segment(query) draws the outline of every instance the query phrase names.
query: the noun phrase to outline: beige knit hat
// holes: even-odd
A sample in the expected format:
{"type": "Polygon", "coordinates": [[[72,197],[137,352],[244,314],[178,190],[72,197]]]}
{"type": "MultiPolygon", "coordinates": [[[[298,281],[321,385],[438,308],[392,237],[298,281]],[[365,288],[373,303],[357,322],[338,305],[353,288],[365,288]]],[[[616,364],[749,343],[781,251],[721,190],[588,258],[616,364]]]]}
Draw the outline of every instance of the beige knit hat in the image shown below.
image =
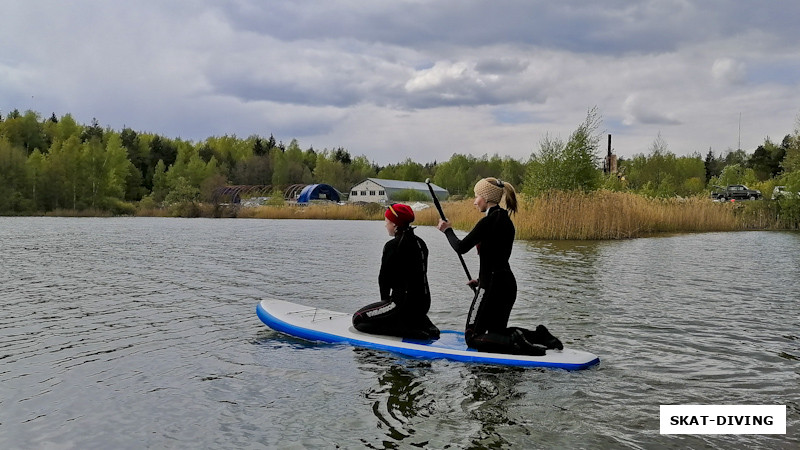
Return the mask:
{"type": "Polygon", "coordinates": [[[503,195],[504,191],[502,186],[502,182],[493,178],[483,178],[477,182],[474,188],[475,195],[483,197],[488,202],[499,204],[503,195]]]}

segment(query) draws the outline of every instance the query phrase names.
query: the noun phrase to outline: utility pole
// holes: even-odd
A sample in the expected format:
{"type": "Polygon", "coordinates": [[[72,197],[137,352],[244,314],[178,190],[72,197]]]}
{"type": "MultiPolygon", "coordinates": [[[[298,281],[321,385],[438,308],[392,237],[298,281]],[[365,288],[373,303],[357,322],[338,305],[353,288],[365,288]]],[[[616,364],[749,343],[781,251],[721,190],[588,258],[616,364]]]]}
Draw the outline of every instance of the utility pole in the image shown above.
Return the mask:
{"type": "Polygon", "coordinates": [[[741,111],[739,115],[738,135],[738,150],[741,150],[741,111]]]}

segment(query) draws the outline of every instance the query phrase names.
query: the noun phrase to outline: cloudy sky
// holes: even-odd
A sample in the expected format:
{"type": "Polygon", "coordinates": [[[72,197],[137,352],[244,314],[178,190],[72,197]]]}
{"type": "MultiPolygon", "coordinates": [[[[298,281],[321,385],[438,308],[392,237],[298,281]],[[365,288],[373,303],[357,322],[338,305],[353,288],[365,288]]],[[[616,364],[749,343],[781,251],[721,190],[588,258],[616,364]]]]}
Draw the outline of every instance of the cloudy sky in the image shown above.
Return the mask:
{"type": "Polygon", "coordinates": [[[546,136],[565,139],[585,119],[588,108],[596,107],[602,117],[602,133],[611,133],[614,152],[623,157],[648,152],[659,135],[677,155],[742,148],[751,152],[768,137],[777,142],[796,128],[800,105],[800,2],[730,0],[486,1],[464,0],[199,0],[75,1],[0,0],[0,112],[34,110],[45,116],[69,114],[86,125],[95,117],[103,127],[132,129],[196,141],[218,135],[271,135],[286,143],[295,137],[303,149],[345,148],[382,165],[410,159],[420,162],[448,160],[453,153],[506,156],[526,160],[546,136]]]}

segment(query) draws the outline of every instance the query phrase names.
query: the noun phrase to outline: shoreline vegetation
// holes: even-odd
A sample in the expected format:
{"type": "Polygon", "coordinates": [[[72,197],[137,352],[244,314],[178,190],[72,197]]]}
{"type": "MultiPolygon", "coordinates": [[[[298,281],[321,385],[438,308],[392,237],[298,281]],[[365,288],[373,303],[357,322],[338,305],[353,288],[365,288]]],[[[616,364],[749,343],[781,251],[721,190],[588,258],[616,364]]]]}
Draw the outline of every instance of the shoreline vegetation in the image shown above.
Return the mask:
{"type": "MultiPolygon", "coordinates": [[[[596,191],[587,193],[555,191],[536,198],[520,196],[520,209],[512,218],[516,228],[516,238],[522,240],[614,240],[644,237],[665,233],[683,233],[758,230],[787,230],[794,229],[774,217],[774,213],[768,201],[717,203],[703,197],[661,199],[610,191],[596,191]]],[[[269,218],[275,219],[292,218],[383,220],[383,207],[376,205],[347,205],[343,206],[325,205],[273,207],[267,206],[240,211],[237,217],[269,218]]],[[[471,199],[441,202],[445,214],[456,229],[468,232],[482,216],[474,207],[471,199]]],[[[436,225],[440,217],[432,203],[430,207],[416,213],[415,225],[436,225]]]]}
{"type": "MultiPolygon", "coordinates": [[[[797,230],[792,222],[782,222],[776,210],[778,202],[765,200],[721,203],[712,201],[706,197],[674,198],[651,198],[629,193],[600,190],[591,192],[567,191],[553,191],[535,198],[519,195],[520,207],[518,213],[512,216],[519,240],[613,240],[639,238],[662,234],[756,230],[797,230]]],[[[383,220],[384,206],[376,203],[339,205],[334,203],[322,202],[309,205],[284,204],[249,207],[195,203],[173,205],[169,208],[139,208],[129,215],[149,217],[197,217],[220,218],[348,220],[383,220]]],[[[481,216],[472,204],[473,198],[442,202],[445,214],[456,229],[469,231],[481,216]]],[[[436,225],[439,219],[438,212],[429,201],[430,207],[417,212],[414,224],[419,226],[436,225]]],[[[106,211],[94,210],[77,211],[58,210],[47,213],[46,216],[109,217],[114,215],[106,211]]]]}
{"type": "MultiPolygon", "coordinates": [[[[369,178],[409,181],[428,179],[450,192],[443,209],[455,228],[469,231],[481,216],[472,205],[473,185],[486,176],[497,176],[516,188],[521,206],[514,219],[518,239],[579,240],[628,239],[662,233],[800,229],[800,115],[795,130],[778,144],[767,139],[751,153],[741,149],[717,155],[709,146],[705,159],[698,151],[685,156],[674,155],[659,134],[646,154],[636,152],[632,158],[618,158],[612,152],[610,133],[607,156],[601,160],[601,117],[595,106],[567,139],[545,137],[527,160],[485,154],[479,157],[453,153],[449,160],[421,164],[410,159],[381,167],[364,156],[353,157],[345,148],[303,149],[295,138],[287,145],[271,136],[214,136],[198,142],[139,132],[125,126],[121,131],[101,127],[95,118],[89,126],[78,123],[70,114],[43,120],[38,112],[13,110],[0,118],[0,215],[91,216],[136,216],[233,218],[382,220],[383,205],[362,203],[297,205],[293,202],[302,186],[326,183],[347,197],[353,187],[369,178]],[[783,192],[776,200],[754,200],[726,203],[712,202],[709,197],[717,188],[740,184],[768,196],[783,192]],[[238,206],[242,200],[253,206],[238,206]]],[[[393,193],[390,200],[410,203],[431,201],[429,194],[410,190],[393,193]]],[[[417,225],[435,225],[438,219],[435,207],[419,211],[417,225]]]]}

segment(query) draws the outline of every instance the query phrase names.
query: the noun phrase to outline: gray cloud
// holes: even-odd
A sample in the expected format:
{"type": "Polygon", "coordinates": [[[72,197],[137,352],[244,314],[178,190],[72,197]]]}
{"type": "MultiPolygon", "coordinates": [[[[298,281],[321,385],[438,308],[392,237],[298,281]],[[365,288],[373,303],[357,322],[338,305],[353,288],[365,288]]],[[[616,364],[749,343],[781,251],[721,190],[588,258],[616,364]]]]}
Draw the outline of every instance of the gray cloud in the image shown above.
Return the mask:
{"type": "Polygon", "coordinates": [[[349,0],[260,2],[252,0],[103,3],[80,1],[66,3],[54,1],[7,2],[0,18],[0,111],[34,109],[45,115],[71,113],[85,123],[96,117],[104,124],[197,139],[220,134],[270,134],[317,148],[343,146],[388,164],[410,155],[442,160],[454,152],[481,154],[496,150],[520,157],[527,156],[545,134],[567,136],[582,120],[588,107],[598,106],[620,152],[644,151],[660,131],[677,153],[712,147],[722,150],[737,144],[730,120],[744,110],[743,146],[755,147],[767,136],[780,136],[792,130],[800,101],[799,28],[791,20],[800,14],[800,4],[763,4],[755,8],[745,1],[697,0],[612,1],[595,4],[573,0],[554,2],[522,0],[497,2],[471,0],[363,2],[349,0]],[[399,138],[415,135],[417,150],[396,147],[399,138]]]}

